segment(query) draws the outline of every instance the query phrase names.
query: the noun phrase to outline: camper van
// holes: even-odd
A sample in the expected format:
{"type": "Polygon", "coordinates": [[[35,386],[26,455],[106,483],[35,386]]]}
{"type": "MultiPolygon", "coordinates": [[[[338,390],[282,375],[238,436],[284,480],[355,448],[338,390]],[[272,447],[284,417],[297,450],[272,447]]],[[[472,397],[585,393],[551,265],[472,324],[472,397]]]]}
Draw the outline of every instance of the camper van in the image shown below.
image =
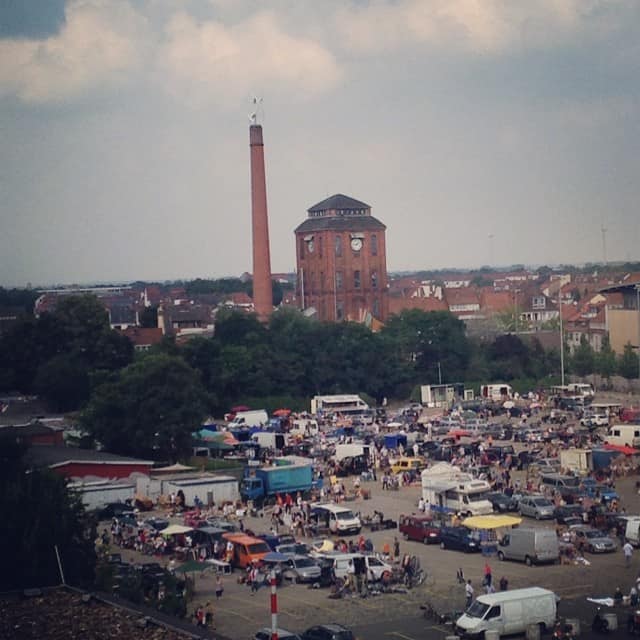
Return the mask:
{"type": "Polygon", "coordinates": [[[466,480],[440,484],[426,482],[423,475],[423,500],[441,509],[454,511],[467,515],[487,515],[493,513],[493,506],[486,496],[491,490],[490,484],[485,480],[466,480]]]}
{"type": "Polygon", "coordinates": [[[619,424],[613,426],[609,429],[605,440],[605,444],[623,446],[627,446],[636,448],[640,447],[640,425],[635,424],[619,424]]]}
{"type": "Polygon", "coordinates": [[[456,630],[458,635],[465,637],[483,638],[487,631],[497,632],[498,636],[526,633],[527,629],[532,626],[537,626],[542,630],[551,630],[556,622],[556,610],[557,596],[551,591],[537,587],[531,587],[479,596],[456,622],[456,630]]]}
{"type": "Polygon", "coordinates": [[[518,529],[512,529],[500,542],[498,553],[499,560],[515,560],[524,562],[529,566],[540,563],[549,562],[555,562],[559,560],[559,545],[557,536],[554,530],[536,529],[518,529]]]}
{"type": "Polygon", "coordinates": [[[513,397],[513,390],[511,386],[503,383],[494,384],[481,385],[480,390],[480,396],[484,399],[494,401],[502,401],[510,399],[513,397]]]}

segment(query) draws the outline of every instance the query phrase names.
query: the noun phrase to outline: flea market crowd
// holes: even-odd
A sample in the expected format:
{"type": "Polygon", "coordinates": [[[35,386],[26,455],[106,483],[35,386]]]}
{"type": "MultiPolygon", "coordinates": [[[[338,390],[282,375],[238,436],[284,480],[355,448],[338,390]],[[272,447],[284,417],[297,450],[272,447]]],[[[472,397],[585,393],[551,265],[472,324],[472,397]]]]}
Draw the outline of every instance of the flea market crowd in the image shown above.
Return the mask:
{"type": "MultiPolygon", "coordinates": [[[[368,420],[303,416],[304,427],[279,450],[238,445],[236,452],[269,468],[284,464],[312,466],[312,484],[304,490],[279,490],[255,500],[243,495],[237,499],[204,504],[199,495],[189,501],[181,491],[168,495],[154,509],[154,517],[144,518],[144,511],[124,509],[109,516],[96,543],[101,556],[119,564],[117,548],[135,551],[137,562],[150,555],[164,572],[185,577],[178,583],[186,599],[195,572],[212,571],[215,581],[208,598],[192,611],[198,625],[213,627],[224,608],[214,615],[213,598],[223,601],[224,581],[248,586],[247,596],[274,579],[276,584],[305,582],[316,588],[328,588],[330,597],[342,598],[383,593],[392,589],[401,594],[418,587],[416,575],[424,582],[430,567],[420,567],[420,555],[399,539],[435,543],[442,549],[477,551],[487,557],[478,586],[459,569],[455,574],[467,610],[479,593],[508,592],[509,577],[492,578],[491,558],[502,560],[517,529],[542,527],[555,533],[556,547],[550,563],[590,565],[597,553],[620,552],[626,566],[631,568],[635,545],[640,544],[640,517],[631,516],[616,489],[619,480],[638,474],[636,451],[607,445],[607,428],[618,421],[612,409],[606,426],[591,424],[588,403],[564,408],[556,401],[533,395],[506,406],[485,403],[472,409],[460,407],[443,415],[429,415],[411,406],[389,419],[380,415],[368,420]],[[411,487],[418,489],[409,517],[386,517],[375,497],[411,487]],[[411,518],[430,531],[429,539],[408,529],[411,518]],[[477,518],[512,517],[503,521],[473,521],[477,518]],[[384,538],[373,534],[388,531],[384,538]]],[[[606,598],[615,607],[635,607],[638,603],[639,584],[630,576],[606,598]]],[[[164,599],[162,577],[149,585],[150,601],[164,599]]],[[[290,415],[281,425],[285,434],[298,416],[290,415]]],[[[527,564],[538,562],[533,551],[522,558],[527,564]]]]}

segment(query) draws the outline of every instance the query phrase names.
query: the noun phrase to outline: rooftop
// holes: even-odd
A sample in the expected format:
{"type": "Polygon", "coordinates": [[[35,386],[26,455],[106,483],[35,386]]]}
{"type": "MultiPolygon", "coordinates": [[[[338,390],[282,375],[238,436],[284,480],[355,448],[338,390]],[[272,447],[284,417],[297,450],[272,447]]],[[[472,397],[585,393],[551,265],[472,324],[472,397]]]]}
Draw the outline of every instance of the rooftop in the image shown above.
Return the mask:
{"type": "Polygon", "coordinates": [[[341,194],[335,194],[320,202],[308,209],[308,213],[318,213],[332,210],[336,211],[364,211],[365,210],[370,211],[370,205],[345,195],[341,194]]]}

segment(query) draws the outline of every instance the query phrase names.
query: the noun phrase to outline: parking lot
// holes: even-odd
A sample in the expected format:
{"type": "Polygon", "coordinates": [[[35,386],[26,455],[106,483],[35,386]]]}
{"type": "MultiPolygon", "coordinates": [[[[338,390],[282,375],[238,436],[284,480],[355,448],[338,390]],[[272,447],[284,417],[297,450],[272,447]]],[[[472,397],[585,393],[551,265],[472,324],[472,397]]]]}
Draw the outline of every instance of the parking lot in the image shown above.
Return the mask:
{"type": "MultiPolygon", "coordinates": [[[[329,590],[285,582],[278,590],[279,627],[300,632],[314,624],[338,622],[352,629],[358,637],[370,639],[441,637],[451,634],[451,629],[423,619],[420,604],[429,601],[439,612],[446,613],[462,609],[464,604],[464,586],[457,581],[456,574],[461,569],[465,577],[471,579],[477,594],[482,592],[481,582],[486,561],[490,563],[496,583],[503,575],[509,582],[509,588],[539,586],[551,589],[564,600],[584,600],[588,596],[611,596],[617,585],[627,594],[640,568],[640,553],[634,554],[632,569],[625,569],[622,551],[595,556],[587,553],[585,563],[528,567],[524,563],[499,561],[495,555],[488,558],[480,554],[467,554],[403,540],[396,529],[371,532],[362,532],[371,539],[377,552],[387,543],[393,546],[394,535],[400,540],[400,552],[418,556],[429,577],[424,584],[405,593],[390,593],[367,597],[329,598],[329,590]]],[[[215,602],[215,580],[210,570],[195,576],[195,600],[189,605],[189,612],[208,601],[213,602],[216,632],[232,639],[250,639],[259,628],[270,625],[270,589],[265,585],[253,596],[247,586],[238,582],[241,572],[237,570],[224,578],[224,593],[219,602],[215,602]]],[[[380,481],[363,484],[371,491],[371,499],[345,503],[348,507],[364,516],[380,510],[386,518],[397,520],[400,514],[415,512],[421,489],[417,486],[402,487],[398,490],[382,490],[380,481]]],[[[617,482],[617,488],[628,513],[640,513],[634,477],[627,477],[617,482]]],[[[244,521],[245,527],[257,533],[269,531],[269,517],[247,517],[244,521]]],[[[555,527],[555,521],[538,522],[525,517],[525,524],[538,527],[555,527]]],[[[138,562],[152,560],[148,557],[127,551],[124,556],[138,562]]]]}

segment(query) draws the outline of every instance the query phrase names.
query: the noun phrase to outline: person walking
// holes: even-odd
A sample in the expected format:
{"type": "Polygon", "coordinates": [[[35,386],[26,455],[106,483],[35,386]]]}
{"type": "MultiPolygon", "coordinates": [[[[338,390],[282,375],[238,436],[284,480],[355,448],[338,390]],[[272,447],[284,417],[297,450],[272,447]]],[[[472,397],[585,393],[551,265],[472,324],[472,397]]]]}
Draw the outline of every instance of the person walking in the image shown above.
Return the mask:
{"type": "Polygon", "coordinates": [[[492,584],[492,571],[490,566],[488,562],[486,562],[484,568],[484,586],[491,586],[492,584]]]}
{"type": "Polygon", "coordinates": [[[470,578],[465,585],[465,590],[466,602],[465,609],[467,609],[471,606],[472,600],[473,602],[474,590],[470,578]]]}
{"type": "Polygon", "coordinates": [[[626,568],[630,568],[633,552],[633,547],[628,540],[623,547],[623,552],[625,560],[625,564],[626,568]]]}
{"type": "Polygon", "coordinates": [[[224,589],[222,575],[218,574],[216,578],[216,585],[215,589],[216,599],[218,600],[222,597],[224,589]]]}

